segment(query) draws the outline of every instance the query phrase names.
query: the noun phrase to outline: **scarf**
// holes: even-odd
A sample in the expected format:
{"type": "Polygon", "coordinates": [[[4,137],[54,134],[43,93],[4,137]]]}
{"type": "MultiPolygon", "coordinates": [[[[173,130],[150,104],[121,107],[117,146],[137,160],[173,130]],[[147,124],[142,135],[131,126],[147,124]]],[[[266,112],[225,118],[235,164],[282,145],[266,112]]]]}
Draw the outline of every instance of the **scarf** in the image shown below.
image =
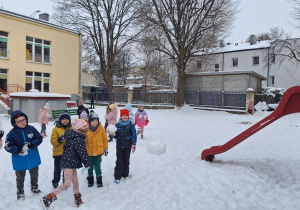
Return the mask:
{"type": "Polygon", "coordinates": [[[94,132],[96,131],[99,126],[100,123],[98,123],[95,127],[91,126],[91,123],[89,126],[91,131],[94,132]]]}
{"type": "Polygon", "coordinates": [[[129,118],[128,119],[127,121],[124,121],[120,118],[118,123],[122,125],[122,126],[126,126],[127,125],[131,122],[129,118]]]}

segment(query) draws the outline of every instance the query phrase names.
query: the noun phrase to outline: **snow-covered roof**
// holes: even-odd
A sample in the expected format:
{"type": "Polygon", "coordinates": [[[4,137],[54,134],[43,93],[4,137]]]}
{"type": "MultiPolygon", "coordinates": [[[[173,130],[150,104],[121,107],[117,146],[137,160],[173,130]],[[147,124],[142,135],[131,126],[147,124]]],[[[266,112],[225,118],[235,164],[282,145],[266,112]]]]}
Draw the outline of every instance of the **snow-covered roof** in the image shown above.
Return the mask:
{"type": "Polygon", "coordinates": [[[210,76],[215,75],[213,76],[220,75],[229,75],[236,74],[234,75],[241,74],[252,74],[257,76],[264,80],[267,78],[262,75],[254,71],[250,70],[235,70],[233,71],[228,71],[212,72],[206,72],[190,73],[185,75],[188,76],[210,76]]]}
{"type": "Polygon", "coordinates": [[[12,93],[11,92],[10,97],[14,98],[25,97],[33,98],[31,97],[38,98],[71,98],[70,95],[67,95],[55,93],[39,92],[14,92],[16,93],[12,93]]]}
{"type": "MultiPolygon", "coordinates": [[[[226,53],[238,51],[245,51],[261,49],[269,48],[271,44],[272,41],[270,40],[266,40],[264,41],[259,41],[252,45],[249,44],[251,43],[238,43],[234,44],[226,45],[223,47],[218,47],[214,48],[207,53],[212,54],[226,53]]],[[[200,52],[194,55],[201,55],[206,53],[200,52]]]]}

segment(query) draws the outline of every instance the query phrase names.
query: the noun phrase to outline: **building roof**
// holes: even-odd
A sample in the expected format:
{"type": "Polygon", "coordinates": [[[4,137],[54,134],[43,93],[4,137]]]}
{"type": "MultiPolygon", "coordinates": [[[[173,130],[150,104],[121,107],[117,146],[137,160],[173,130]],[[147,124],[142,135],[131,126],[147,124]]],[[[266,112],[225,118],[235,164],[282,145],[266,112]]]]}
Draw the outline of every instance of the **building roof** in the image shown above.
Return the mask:
{"type": "Polygon", "coordinates": [[[17,18],[31,22],[39,24],[50,27],[58,29],[65,31],[72,32],[70,33],[80,34],[80,32],[72,29],[67,28],[57,25],[54,24],[44,20],[34,18],[24,15],[23,15],[6,10],[0,9],[0,14],[1,14],[17,18]]]}
{"type": "Polygon", "coordinates": [[[252,70],[235,70],[233,71],[229,71],[213,72],[206,72],[190,73],[185,75],[188,76],[192,76],[190,77],[197,76],[210,76],[227,75],[233,75],[246,74],[250,74],[254,75],[258,77],[262,80],[267,80],[265,79],[267,78],[262,75],[252,70]]]}

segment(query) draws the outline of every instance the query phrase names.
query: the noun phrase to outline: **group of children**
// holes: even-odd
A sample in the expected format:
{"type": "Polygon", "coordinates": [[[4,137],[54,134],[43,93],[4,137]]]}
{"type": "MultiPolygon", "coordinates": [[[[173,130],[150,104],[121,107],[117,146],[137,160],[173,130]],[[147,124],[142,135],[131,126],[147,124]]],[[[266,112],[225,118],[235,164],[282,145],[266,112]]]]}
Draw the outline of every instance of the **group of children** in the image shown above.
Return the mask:
{"type": "MultiPolygon", "coordinates": [[[[89,112],[89,115],[85,116],[86,111],[82,111],[78,113],[81,119],[72,119],[67,112],[63,112],[59,117],[59,119],[52,131],[51,140],[53,147],[54,169],[54,176],[52,182],[54,191],[41,198],[41,202],[44,208],[49,207],[52,202],[56,200],[59,193],[73,184],[74,200],[75,204],[79,206],[83,203],[80,195],[77,173],[76,169],[84,166],[88,173],[88,187],[94,186],[94,177],[93,172],[95,169],[97,187],[103,187],[102,178],[101,163],[103,155],[108,156],[108,142],[105,129],[101,124],[98,116],[94,111],[89,112]],[[61,174],[61,170],[63,170],[63,183],[59,185],[61,174]],[[87,121],[83,118],[86,117],[87,121]]],[[[47,115],[50,108],[48,103],[40,111],[44,117],[39,117],[39,123],[43,127],[40,133],[32,126],[28,124],[28,118],[26,114],[18,110],[14,111],[11,116],[11,122],[13,129],[7,134],[6,139],[5,150],[12,153],[12,162],[13,168],[16,172],[17,182],[17,199],[25,199],[24,190],[24,183],[26,170],[29,170],[31,181],[31,191],[36,194],[41,192],[38,187],[38,172],[41,161],[38,148],[46,134],[46,125],[50,116],[47,115]],[[44,114],[44,110],[48,111],[44,114]],[[46,120],[42,119],[46,116],[46,120]]],[[[114,171],[115,183],[119,184],[122,177],[125,179],[129,176],[130,153],[135,152],[137,139],[135,124],[139,125],[139,131],[143,139],[143,128],[149,118],[141,105],[133,117],[131,105],[127,104],[125,109],[120,109],[120,118],[117,122],[117,107],[115,103],[111,103],[108,107],[108,112],[105,117],[109,124],[115,124],[116,129],[116,133],[110,133],[110,138],[116,138],[116,164],[114,171]]],[[[5,133],[0,131],[0,138],[5,133]]],[[[2,145],[2,141],[0,141],[0,149],[2,145]]]]}

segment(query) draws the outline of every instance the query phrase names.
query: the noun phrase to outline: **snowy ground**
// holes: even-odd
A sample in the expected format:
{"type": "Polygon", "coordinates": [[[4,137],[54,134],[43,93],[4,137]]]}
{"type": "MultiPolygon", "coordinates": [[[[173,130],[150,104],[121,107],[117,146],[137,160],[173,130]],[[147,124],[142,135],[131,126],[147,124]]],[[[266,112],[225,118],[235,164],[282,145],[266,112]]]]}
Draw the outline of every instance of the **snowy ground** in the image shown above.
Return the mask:
{"type": "MultiPolygon", "coordinates": [[[[113,172],[115,164],[115,142],[109,143],[109,156],[103,157],[102,166],[104,188],[87,187],[86,175],[82,175],[78,169],[80,188],[84,204],[80,209],[84,210],[103,209],[107,210],[126,209],[168,210],[187,209],[195,210],[200,209],[250,209],[287,209],[291,210],[300,208],[300,156],[299,149],[300,113],[290,115],[276,121],[225,153],[216,156],[214,164],[201,160],[201,152],[207,148],[225,143],[260,120],[267,116],[271,112],[256,112],[254,116],[233,114],[222,112],[198,110],[186,106],[181,109],[165,110],[146,110],[149,116],[150,123],[145,129],[145,140],[138,139],[137,150],[131,157],[130,173],[133,178],[124,180],[118,185],[113,183],[113,172]],[[158,140],[165,142],[167,150],[163,155],[150,155],[146,150],[147,143],[158,140]]],[[[27,173],[25,183],[25,201],[16,201],[16,190],[15,175],[11,165],[11,155],[2,148],[0,152],[0,175],[1,179],[0,194],[1,200],[0,209],[26,209],[30,210],[41,209],[38,195],[34,195],[30,192],[29,173],[27,173]]],[[[43,195],[53,191],[51,183],[53,170],[52,145],[48,136],[39,147],[42,160],[39,176],[39,184],[43,195]]],[[[72,187],[58,195],[58,200],[51,205],[51,209],[61,210],[68,209],[77,209],[73,202],[72,187]]],[[[2,124],[6,134],[11,128],[9,119],[2,117],[2,124]]],[[[104,123],[105,107],[96,107],[95,111],[101,116],[101,122],[104,123]]],[[[50,136],[54,124],[50,122],[46,132],[50,136]]],[[[41,129],[37,123],[32,123],[36,128],[41,129]]]]}

